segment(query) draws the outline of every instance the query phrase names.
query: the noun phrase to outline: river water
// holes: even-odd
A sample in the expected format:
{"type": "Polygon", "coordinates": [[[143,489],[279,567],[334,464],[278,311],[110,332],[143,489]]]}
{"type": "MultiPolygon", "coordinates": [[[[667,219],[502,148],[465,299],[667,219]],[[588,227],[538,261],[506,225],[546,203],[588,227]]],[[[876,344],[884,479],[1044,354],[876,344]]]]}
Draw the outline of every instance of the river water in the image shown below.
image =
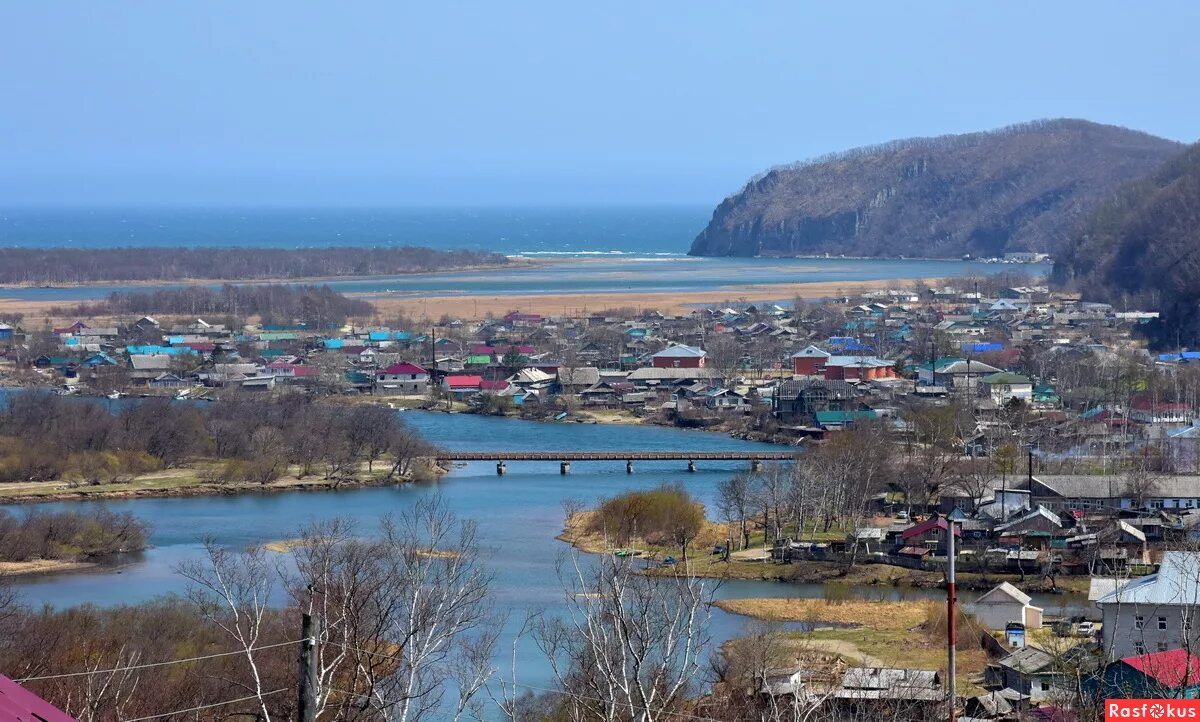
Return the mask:
{"type": "MultiPolygon", "coordinates": [[[[509,615],[506,638],[501,642],[502,667],[507,668],[512,641],[529,610],[561,608],[562,588],[556,574],[556,562],[571,549],[554,537],[562,531],[565,498],[591,502],[631,489],[649,488],[668,481],[681,481],[711,512],[717,483],[740,468],[744,462],[704,462],[695,473],[686,473],[683,462],[640,462],[629,476],[622,462],[576,462],[570,475],[561,476],[556,462],[510,462],[507,476],[497,477],[493,463],[468,463],[433,484],[334,491],[48,503],[39,506],[46,509],[102,505],[117,511],[129,511],[153,525],[150,549],[131,560],[91,572],[19,578],[18,584],[27,602],[65,607],[85,603],[108,605],[137,602],[185,589],[173,566],[201,554],[201,540],[210,535],[226,546],[238,547],[294,537],[299,526],[308,521],[338,517],[352,518],[367,530],[383,514],[410,506],[418,499],[439,493],[458,516],[476,521],[487,561],[495,575],[494,598],[509,615]]],[[[413,411],[404,413],[405,420],[431,440],[447,448],[461,450],[742,450],[779,448],[705,432],[649,427],[565,423],[553,424],[468,415],[413,411]]],[[[874,599],[941,598],[940,591],[875,587],[854,588],[755,581],[730,581],[718,587],[718,598],[849,596],[874,599]]],[[[531,641],[517,643],[517,661],[528,684],[550,683],[549,671],[531,641]]],[[[746,627],[744,619],[715,610],[711,630],[716,642],[736,636],[746,627]]],[[[1050,613],[1057,613],[1065,601],[1063,597],[1038,599],[1050,613]]]]}

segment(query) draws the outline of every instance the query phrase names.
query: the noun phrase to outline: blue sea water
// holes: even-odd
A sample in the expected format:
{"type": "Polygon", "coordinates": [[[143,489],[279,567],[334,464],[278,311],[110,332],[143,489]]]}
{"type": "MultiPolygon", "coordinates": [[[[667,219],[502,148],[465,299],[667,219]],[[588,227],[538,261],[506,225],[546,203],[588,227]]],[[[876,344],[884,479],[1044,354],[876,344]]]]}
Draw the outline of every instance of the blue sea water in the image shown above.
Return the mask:
{"type": "Polygon", "coordinates": [[[201,207],[117,208],[61,208],[41,207],[0,209],[0,246],[100,248],[182,246],[197,247],[248,246],[278,248],[413,245],[444,249],[488,250],[511,255],[549,256],[642,254],[651,256],[683,254],[711,216],[711,206],[682,206],[598,207],[540,208],[205,208],[201,207]]]}
{"type": "MultiPolygon", "coordinates": [[[[414,296],[665,293],[730,289],[730,301],[736,300],[738,286],[814,282],[857,282],[884,279],[942,278],[995,273],[1015,267],[953,260],[812,258],[696,258],[685,255],[694,236],[704,225],[710,212],[704,207],[625,207],[621,208],[470,209],[44,209],[0,209],[0,246],[97,248],[102,247],[247,246],[275,248],[414,244],[443,249],[486,249],[514,256],[587,262],[361,279],[331,279],[325,282],[338,291],[363,295],[414,296]]],[[[101,298],[128,285],[114,284],[72,288],[4,288],[0,297],[47,301],[74,301],[101,298]]],[[[1043,264],[1018,267],[1028,273],[1044,274],[1049,268],[1043,264]]],[[[178,287],[175,283],[140,287],[144,290],[178,287]]],[[[779,301],[789,300],[783,290],[779,301]]]]}

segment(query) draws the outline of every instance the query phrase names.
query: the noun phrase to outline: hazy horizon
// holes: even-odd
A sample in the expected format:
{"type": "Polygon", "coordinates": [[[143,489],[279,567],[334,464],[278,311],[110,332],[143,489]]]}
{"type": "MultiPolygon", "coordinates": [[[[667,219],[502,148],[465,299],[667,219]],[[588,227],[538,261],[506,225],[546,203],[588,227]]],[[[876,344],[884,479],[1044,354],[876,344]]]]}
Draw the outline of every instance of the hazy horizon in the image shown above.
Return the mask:
{"type": "Polygon", "coordinates": [[[1200,21],[1200,5],[1179,0],[1148,7],[1112,2],[1072,2],[1042,6],[874,3],[850,7],[670,2],[609,8],[546,3],[413,6],[374,2],[345,7],[219,2],[190,6],[121,0],[111,3],[12,4],[0,9],[0,89],[7,106],[0,118],[0,206],[448,208],[714,205],[767,167],[900,138],[980,131],[1038,119],[1072,117],[1128,127],[1186,143],[1196,140],[1200,105],[1189,69],[1200,66],[1200,46],[1190,38],[1200,21]]]}

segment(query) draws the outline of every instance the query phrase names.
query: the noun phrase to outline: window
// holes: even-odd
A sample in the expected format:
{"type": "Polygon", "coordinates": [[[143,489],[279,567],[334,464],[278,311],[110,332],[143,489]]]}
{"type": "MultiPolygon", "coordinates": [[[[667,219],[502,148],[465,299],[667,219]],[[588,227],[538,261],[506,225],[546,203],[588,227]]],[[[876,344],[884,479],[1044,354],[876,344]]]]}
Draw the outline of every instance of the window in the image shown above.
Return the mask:
{"type": "Polygon", "coordinates": [[[1134,643],[1134,647],[1135,655],[1144,655],[1146,652],[1145,644],[1139,641],[1134,643]]]}
{"type": "Polygon", "coordinates": [[[1183,621],[1182,626],[1184,630],[1191,630],[1192,626],[1192,619],[1190,614],[1185,613],[1183,617],[1183,621]]]}
{"type": "Polygon", "coordinates": [[[1162,652],[1167,651],[1169,645],[1165,642],[1161,641],[1157,643],[1157,651],[1162,652]]]}
{"type": "Polygon", "coordinates": [[[1158,616],[1158,630],[1167,630],[1167,618],[1163,616],[1158,616]]]}
{"type": "Polygon", "coordinates": [[[1139,630],[1143,629],[1144,625],[1144,617],[1140,615],[1135,616],[1134,627],[1135,630],[1139,630]]]}

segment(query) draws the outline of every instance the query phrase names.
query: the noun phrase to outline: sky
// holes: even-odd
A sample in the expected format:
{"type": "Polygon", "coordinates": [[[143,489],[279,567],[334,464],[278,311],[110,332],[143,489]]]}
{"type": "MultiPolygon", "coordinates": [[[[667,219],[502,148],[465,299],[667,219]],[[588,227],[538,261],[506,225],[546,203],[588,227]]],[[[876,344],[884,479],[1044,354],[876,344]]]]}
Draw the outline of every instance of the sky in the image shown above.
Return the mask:
{"type": "Polygon", "coordinates": [[[201,3],[69,0],[0,4],[0,204],[384,205],[714,204],[770,166],[891,139],[982,130],[1039,118],[1076,117],[1131,127],[1188,143],[1199,138],[1200,3],[1190,0],[1153,2],[723,2],[668,0],[640,3],[531,2],[306,2],[302,0],[207,0],[201,3]]]}

